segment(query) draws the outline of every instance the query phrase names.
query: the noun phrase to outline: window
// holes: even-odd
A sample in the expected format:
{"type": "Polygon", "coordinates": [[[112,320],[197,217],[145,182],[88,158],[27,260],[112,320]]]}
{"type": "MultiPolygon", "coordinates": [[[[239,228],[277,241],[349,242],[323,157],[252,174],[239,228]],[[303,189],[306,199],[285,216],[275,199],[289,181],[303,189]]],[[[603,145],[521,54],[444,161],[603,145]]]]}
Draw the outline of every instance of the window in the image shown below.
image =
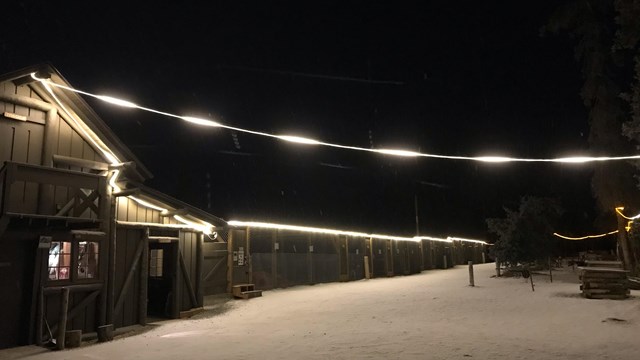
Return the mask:
{"type": "Polygon", "coordinates": [[[99,245],[97,242],[83,241],[79,241],[78,244],[78,256],[77,279],[83,279],[98,278],[98,266],[97,268],[98,261],[99,245]]]}
{"type": "Polygon", "coordinates": [[[51,281],[62,280],[94,279],[99,277],[98,268],[99,270],[99,242],[95,241],[52,241],[49,249],[48,266],[48,276],[51,281]]]}
{"type": "Polygon", "coordinates": [[[149,277],[163,277],[163,249],[151,249],[149,256],[149,277]]]}
{"type": "Polygon", "coordinates": [[[69,279],[71,266],[71,242],[65,241],[52,241],[50,246],[48,264],[48,272],[50,280],[64,280],[69,279]]]}

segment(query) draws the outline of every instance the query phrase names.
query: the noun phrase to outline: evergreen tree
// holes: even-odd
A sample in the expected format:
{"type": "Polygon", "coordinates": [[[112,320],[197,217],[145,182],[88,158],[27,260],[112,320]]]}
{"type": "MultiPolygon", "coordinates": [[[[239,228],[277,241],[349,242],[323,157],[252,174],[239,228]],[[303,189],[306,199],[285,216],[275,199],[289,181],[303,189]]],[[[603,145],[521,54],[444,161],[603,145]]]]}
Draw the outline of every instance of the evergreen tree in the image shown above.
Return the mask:
{"type": "MultiPolygon", "coordinates": [[[[634,149],[633,143],[623,136],[623,124],[630,119],[627,104],[620,95],[629,87],[631,82],[627,74],[628,63],[626,53],[615,49],[626,49],[630,46],[637,46],[638,0],[619,0],[615,2],[608,0],[575,0],[557,10],[552,16],[544,31],[553,33],[566,32],[576,41],[575,50],[576,60],[580,63],[584,81],[580,94],[589,112],[590,131],[589,136],[590,151],[592,155],[620,155],[632,153],[634,149]],[[629,9],[633,9],[636,15],[632,15],[629,9]]],[[[633,164],[625,162],[604,162],[595,165],[592,180],[592,191],[604,215],[611,220],[607,228],[613,226],[615,217],[613,211],[616,206],[640,204],[640,196],[634,178],[635,171],[633,164]]],[[[640,125],[628,123],[625,127],[628,136],[639,140],[640,125]]]]}
{"type": "Polygon", "coordinates": [[[498,260],[512,265],[546,259],[554,253],[555,247],[552,232],[564,210],[555,199],[534,197],[523,197],[517,210],[504,209],[506,214],[505,218],[492,218],[486,220],[489,231],[498,235],[498,239],[492,249],[493,254],[498,260]]]}

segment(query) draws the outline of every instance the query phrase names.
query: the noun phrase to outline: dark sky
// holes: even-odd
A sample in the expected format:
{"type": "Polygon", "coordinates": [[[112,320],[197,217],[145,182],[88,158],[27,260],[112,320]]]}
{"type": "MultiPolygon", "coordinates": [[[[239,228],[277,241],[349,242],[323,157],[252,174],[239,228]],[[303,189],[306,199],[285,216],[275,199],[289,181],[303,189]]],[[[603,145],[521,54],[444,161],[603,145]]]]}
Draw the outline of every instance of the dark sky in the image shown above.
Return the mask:
{"type": "MultiPolygon", "coordinates": [[[[364,147],[399,148],[441,154],[469,156],[495,154],[523,157],[556,157],[576,154],[586,149],[588,122],[579,94],[581,79],[570,41],[567,37],[540,36],[540,30],[559,1],[428,2],[333,2],[228,2],[234,5],[209,2],[206,8],[174,2],[119,6],[109,2],[64,7],[50,2],[16,1],[0,36],[2,72],[49,60],[78,89],[126,98],[139,104],[178,114],[209,116],[228,125],[281,134],[296,134],[330,142],[364,147]]],[[[222,129],[204,129],[163,117],[87,101],[156,176],[149,185],[226,219],[254,219],[410,235],[415,231],[414,196],[418,198],[422,234],[486,237],[485,217],[503,216],[502,206],[515,207],[522,195],[559,196],[567,210],[568,229],[590,223],[593,205],[589,188],[591,169],[588,165],[486,164],[444,160],[407,159],[341,150],[294,145],[222,129]]]]}

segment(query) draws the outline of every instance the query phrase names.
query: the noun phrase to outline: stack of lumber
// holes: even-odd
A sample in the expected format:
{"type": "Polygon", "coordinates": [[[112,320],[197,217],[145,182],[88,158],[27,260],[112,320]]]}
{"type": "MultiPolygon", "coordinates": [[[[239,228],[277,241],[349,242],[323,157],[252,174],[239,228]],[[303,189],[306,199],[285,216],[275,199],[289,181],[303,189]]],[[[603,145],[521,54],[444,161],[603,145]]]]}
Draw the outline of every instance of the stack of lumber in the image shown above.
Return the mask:
{"type": "Polygon", "coordinates": [[[624,270],[621,262],[615,261],[586,261],[586,266],[577,268],[580,270],[580,278],[582,282],[581,288],[583,296],[590,299],[626,299],[630,293],[628,286],[628,282],[627,277],[628,271],[624,270]]]}

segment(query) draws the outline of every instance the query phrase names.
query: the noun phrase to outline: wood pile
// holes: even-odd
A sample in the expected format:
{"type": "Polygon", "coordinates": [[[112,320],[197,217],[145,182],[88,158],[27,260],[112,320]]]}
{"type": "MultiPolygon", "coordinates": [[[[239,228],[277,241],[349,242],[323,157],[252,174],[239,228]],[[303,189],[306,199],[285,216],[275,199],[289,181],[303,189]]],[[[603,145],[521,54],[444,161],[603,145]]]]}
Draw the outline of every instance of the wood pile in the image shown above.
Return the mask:
{"type": "Polygon", "coordinates": [[[580,288],[583,296],[589,299],[626,299],[630,293],[627,276],[628,271],[624,270],[621,262],[615,261],[586,261],[586,266],[577,268],[580,270],[580,277],[582,284],[580,288]]]}

